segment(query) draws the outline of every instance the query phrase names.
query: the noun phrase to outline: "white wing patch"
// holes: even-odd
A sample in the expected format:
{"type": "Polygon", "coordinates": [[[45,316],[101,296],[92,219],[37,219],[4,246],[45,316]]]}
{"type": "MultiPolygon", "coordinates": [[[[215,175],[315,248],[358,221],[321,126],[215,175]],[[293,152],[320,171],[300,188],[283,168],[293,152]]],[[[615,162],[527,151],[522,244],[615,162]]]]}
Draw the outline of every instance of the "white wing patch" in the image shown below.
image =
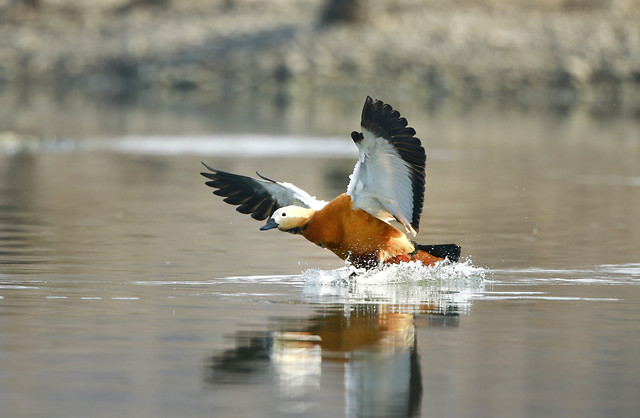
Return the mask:
{"type": "Polygon", "coordinates": [[[416,232],[411,225],[414,201],[413,195],[411,169],[391,143],[386,139],[376,136],[367,130],[363,128],[363,139],[356,143],[359,151],[359,159],[355,167],[346,193],[352,198],[355,206],[386,222],[388,222],[394,218],[402,224],[408,232],[415,236],[416,232]]]}
{"type": "Polygon", "coordinates": [[[293,205],[310,208],[316,210],[316,211],[322,209],[328,202],[316,199],[316,198],[305,191],[290,183],[284,182],[277,182],[273,183],[265,182],[263,186],[279,204],[281,206],[286,206],[293,205]]]}

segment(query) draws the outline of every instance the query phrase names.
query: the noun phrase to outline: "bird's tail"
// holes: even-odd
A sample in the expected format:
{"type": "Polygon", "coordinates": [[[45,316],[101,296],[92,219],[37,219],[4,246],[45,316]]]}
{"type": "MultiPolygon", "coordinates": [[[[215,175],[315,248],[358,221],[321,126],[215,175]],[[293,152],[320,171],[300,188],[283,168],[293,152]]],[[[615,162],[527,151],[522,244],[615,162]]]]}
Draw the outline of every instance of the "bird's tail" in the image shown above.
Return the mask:
{"type": "Polygon", "coordinates": [[[416,259],[426,258],[430,259],[433,257],[441,259],[447,258],[450,262],[456,262],[459,260],[461,252],[461,247],[455,244],[424,245],[415,243],[415,247],[418,253],[415,256],[416,259]],[[428,253],[422,255],[422,258],[420,253],[428,253]]]}

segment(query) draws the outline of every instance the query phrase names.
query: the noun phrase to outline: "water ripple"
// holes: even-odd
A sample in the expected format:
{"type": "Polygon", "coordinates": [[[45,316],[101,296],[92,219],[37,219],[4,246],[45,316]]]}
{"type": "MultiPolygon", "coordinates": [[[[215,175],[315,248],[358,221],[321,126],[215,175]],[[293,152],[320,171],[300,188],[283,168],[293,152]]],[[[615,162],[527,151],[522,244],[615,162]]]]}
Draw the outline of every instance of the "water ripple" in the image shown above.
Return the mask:
{"type": "Polygon", "coordinates": [[[497,269],[492,271],[497,275],[503,277],[502,283],[523,284],[540,284],[544,283],[562,285],[583,285],[588,284],[611,285],[636,285],[640,284],[640,263],[628,263],[626,264],[605,264],[592,267],[564,269],[527,268],[521,269],[497,269]]]}

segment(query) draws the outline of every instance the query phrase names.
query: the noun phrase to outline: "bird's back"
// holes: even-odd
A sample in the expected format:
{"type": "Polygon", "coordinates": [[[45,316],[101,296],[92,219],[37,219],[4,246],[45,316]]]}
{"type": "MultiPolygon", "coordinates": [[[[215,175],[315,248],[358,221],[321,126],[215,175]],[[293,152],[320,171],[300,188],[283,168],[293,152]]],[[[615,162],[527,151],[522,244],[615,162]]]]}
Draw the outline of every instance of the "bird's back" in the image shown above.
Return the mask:
{"type": "Polygon", "coordinates": [[[302,233],[308,240],[330,250],[343,259],[347,259],[357,266],[365,266],[378,261],[384,261],[399,254],[413,251],[413,246],[404,233],[391,225],[371,215],[365,211],[354,207],[350,196],[342,194],[328,204],[314,215],[302,233]]]}

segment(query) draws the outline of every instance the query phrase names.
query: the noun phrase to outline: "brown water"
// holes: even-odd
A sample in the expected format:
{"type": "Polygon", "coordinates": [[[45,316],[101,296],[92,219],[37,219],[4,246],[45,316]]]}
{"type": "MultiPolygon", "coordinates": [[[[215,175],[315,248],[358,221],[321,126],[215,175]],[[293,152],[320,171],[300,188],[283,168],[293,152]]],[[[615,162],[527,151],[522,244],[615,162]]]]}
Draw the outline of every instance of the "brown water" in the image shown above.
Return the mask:
{"type": "MultiPolygon", "coordinates": [[[[31,152],[17,152],[5,137],[0,164],[0,401],[3,417],[93,417],[390,416],[637,416],[640,404],[640,126],[637,120],[594,117],[581,111],[560,115],[490,109],[427,111],[406,104],[398,106],[421,134],[429,155],[427,197],[418,241],[426,243],[457,242],[470,259],[457,266],[394,269],[349,279],[349,271],[330,253],[287,233],[257,231],[261,224],[232,210],[202,184],[200,159],[220,169],[251,175],[256,169],[269,177],[290,181],[325,200],[343,191],[354,163],[347,134],[358,120],[357,103],[350,114],[334,107],[335,126],[325,127],[332,115],[302,116],[298,108],[267,116],[245,130],[229,121],[239,121],[242,109],[210,121],[202,114],[74,107],[69,112],[34,114],[52,123],[57,137],[30,145],[31,152]],[[289,148],[301,140],[315,155],[293,151],[281,158],[273,149],[289,148]],[[69,123],[75,114],[84,121],[107,119],[82,130],[69,123]],[[299,136],[310,125],[310,137],[299,136]]],[[[29,118],[21,114],[3,129],[23,130],[29,118]]]]}

